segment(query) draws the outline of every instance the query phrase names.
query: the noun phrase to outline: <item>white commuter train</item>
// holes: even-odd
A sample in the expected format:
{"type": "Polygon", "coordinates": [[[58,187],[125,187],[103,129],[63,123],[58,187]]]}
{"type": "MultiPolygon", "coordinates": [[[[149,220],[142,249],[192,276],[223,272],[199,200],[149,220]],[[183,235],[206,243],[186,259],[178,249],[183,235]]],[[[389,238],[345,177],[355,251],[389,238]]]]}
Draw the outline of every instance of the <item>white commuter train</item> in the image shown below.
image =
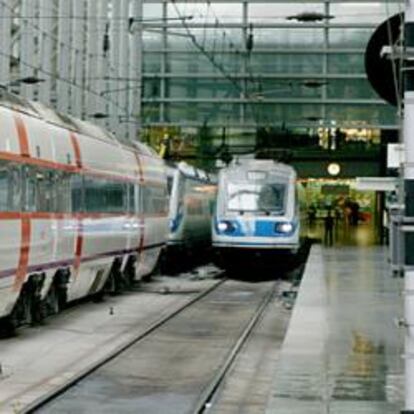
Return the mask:
{"type": "Polygon", "coordinates": [[[278,253],[296,254],[301,246],[301,238],[305,230],[303,220],[304,210],[301,214],[300,204],[302,199],[298,194],[303,190],[296,184],[296,172],[292,167],[269,160],[242,160],[231,166],[221,170],[219,174],[217,203],[215,215],[213,222],[213,247],[218,254],[220,264],[226,266],[241,260],[249,258],[249,253],[253,253],[254,257],[261,256],[266,257],[278,253]]]}
{"type": "Polygon", "coordinates": [[[166,259],[168,264],[178,260],[185,260],[185,257],[196,251],[199,253],[201,249],[211,247],[211,223],[216,196],[216,184],[213,177],[201,170],[195,168],[181,161],[180,163],[168,169],[168,182],[170,197],[169,212],[169,219],[170,231],[167,246],[166,259]]]}
{"type": "Polygon", "coordinates": [[[120,285],[139,279],[153,270],[168,235],[168,204],[166,172],[164,162],[146,146],[138,144],[134,147],[123,145],[109,133],[96,126],[58,113],[38,103],[27,101],[0,90],[0,326],[13,328],[23,323],[32,323],[46,307],[50,313],[54,313],[67,303],[101,292],[105,285],[114,290],[120,285]]]}

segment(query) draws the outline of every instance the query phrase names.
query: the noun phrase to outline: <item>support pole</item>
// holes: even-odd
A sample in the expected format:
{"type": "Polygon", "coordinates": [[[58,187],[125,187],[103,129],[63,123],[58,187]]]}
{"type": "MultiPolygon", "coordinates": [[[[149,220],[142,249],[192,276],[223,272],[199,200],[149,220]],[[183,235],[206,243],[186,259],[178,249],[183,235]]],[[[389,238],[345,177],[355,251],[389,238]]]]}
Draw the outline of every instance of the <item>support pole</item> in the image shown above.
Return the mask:
{"type": "Polygon", "coordinates": [[[135,81],[131,81],[131,87],[129,99],[129,104],[132,121],[137,120],[137,123],[129,123],[130,129],[129,136],[132,141],[139,140],[139,133],[141,125],[142,116],[141,111],[142,76],[142,21],[143,11],[142,0],[132,0],[131,10],[132,14],[132,17],[136,19],[134,26],[133,34],[130,37],[130,68],[129,77],[135,81]]]}
{"type": "MultiPolygon", "coordinates": [[[[27,0],[22,0],[21,5],[21,23],[20,52],[20,69],[18,78],[35,77],[37,76],[32,66],[32,63],[35,59],[37,48],[34,41],[35,34],[30,17],[35,15],[35,5],[33,1],[27,0]]],[[[34,99],[33,85],[21,84],[20,87],[20,91],[21,95],[28,99],[34,99]]]]}
{"type": "Polygon", "coordinates": [[[10,76],[10,59],[12,44],[12,32],[11,28],[12,16],[12,0],[8,0],[0,3],[0,15],[4,17],[0,26],[0,50],[5,53],[0,56],[0,83],[6,84],[11,81],[10,76]]]}
{"type": "Polygon", "coordinates": [[[83,93],[81,88],[83,87],[83,80],[84,54],[82,50],[84,46],[86,39],[84,36],[84,21],[81,17],[85,17],[85,4],[84,0],[72,0],[72,8],[73,15],[77,17],[72,22],[72,41],[73,49],[71,52],[71,79],[74,81],[75,85],[71,85],[71,91],[70,95],[71,105],[71,115],[81,118],[85,115],[83,107],[83,93]]]}
{"type": "Polygon", "coordinates": [[[58,25],[58,73],[60,78],[57,83],[57,109],[63,113],[68,113],[70,110],[70,89],[68,81],[70,78],[70,70],[71,38],[71,6],[70,2],[60,0],[58,11],[60,18],[58,25]]]}
{"type": "Polygon", "coordinates": [[[40,41],[39,50],[40,67],[45,72],[40,72],[41,76],[45,81],[39,85],[39,96],[38,94],[39,101],[46,105],[50,105],[54,106],[56,102],[52,102],[52,88],[53,80],[50,74],[53,73],[54,69],[52,61],[53,51],[53,43],[52,39],[54,22],[46,16],[50,16],[54,4],[53,0],[40,0],[39,7],[39,16],[40,14],[39,25],[41,32],[39,35],[40,41]]]}
{"type": "MultiPolygon", "coordinates": [[[[405,343],[405,410],[401,413],[410,414],[414,414],[414,232],[405,232],[405,292],[404,299],[406,332],[405,343]]],[[[404,116],[403,138],[405,149],[404,182],[405,192],[405,216],[404,221],[410,223],[414,223],[414,135],[414,102],[414,70],[405,70],[405,77],[404,104],[405,107],[404,116]]],[[[414,0],[407,0],[405,14],[405,54],[414,47],[414,0]]],[[[411,60],[406,60],[407,69],[414,69],[414,62],[411,60]]]]}

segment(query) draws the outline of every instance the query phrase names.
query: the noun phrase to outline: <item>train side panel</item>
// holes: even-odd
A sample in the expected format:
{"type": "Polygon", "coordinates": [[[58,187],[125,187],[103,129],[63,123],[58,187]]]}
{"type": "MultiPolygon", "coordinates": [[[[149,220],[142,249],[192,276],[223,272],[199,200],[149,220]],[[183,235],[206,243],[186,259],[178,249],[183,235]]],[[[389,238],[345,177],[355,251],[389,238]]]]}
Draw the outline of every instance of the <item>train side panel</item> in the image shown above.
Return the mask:
{"type": "Polygon", "coordinates": [[[19,306],[19,318],[34,307],[40,308],[40,300],[48,300],[51,292],[64,286],[63,302],[69,302],[99,292],[114,273],[133,272],[136,279],[153,271],[158,257],[159,251],[166,242],[168,228],[165,168],[163,162],[142,146],[138,149],[122,146],[118,142],[89,136],[46,121],[41,118],[0,106],[0,118],[2,125],[0,132],[0,231],[2,235],[0,242],[0,318],[10,315],[19,306]]]}

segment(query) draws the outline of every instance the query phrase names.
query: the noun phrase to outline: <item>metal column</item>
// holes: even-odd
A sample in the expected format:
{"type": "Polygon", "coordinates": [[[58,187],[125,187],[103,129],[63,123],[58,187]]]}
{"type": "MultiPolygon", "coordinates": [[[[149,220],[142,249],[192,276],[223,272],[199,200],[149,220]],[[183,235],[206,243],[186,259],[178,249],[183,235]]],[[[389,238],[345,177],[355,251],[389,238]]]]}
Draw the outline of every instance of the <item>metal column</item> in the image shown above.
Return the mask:
{"type": "MultiPolygon", "coordinates": [[[[91,56],[90,58],[91,66],[87,76],[94,77],[92,89],[99,94],[101,94],[110,87],[110,83],[106,78],[110,73],[108,68],[109,58],[107,53],[104,54],[103,47],[104,37],[106,33],[108,21],[108,0],[98,0],[97,11],[97,15],[95,14],[98,20],[94,24],[96,32],[92,44],[96,44],[95,50],[90,49],[91,56]]],[[[93,99],[95,103],[94,111],[89,113],[98,112],[104,114],[109,114],[109,107],[107,97],[103,95],[100,97],[96,95],[93,99]]],[[[103,119],[96,119],[92,121],[108,129],[109,123],[109,118],[105,118],[103,119]]]]}
{"type": "Polygon", "coordinates": [[[45,73],[41,72],[41,77],[46,80],[39,85],[39,96],[38,94],[39,101],[46,105],[50,105],[55,106],[55,101],[52,105],[52,93],[51,95],[53,80],[51,75],[53,72],[53,43],[54,45],[53,36],[53,28],[55,24],[55,21],[49,18],[51,11],[54,7],[54,0],[39,0],[39,26],[41,30],[39,49],[39,59],[40,67],[45,73]]]}
{"type": "Polygon", "coordinates": [[[5,54],[0,54],[0,84],[6,84],[10,82],[10,65],[11,43],[11,27],[12,15],[11,10],[12,4],[11,6],[12,0],[5,0],[4,3],[0,3],[0,15],[4,17],[0,26],[0,51],[5,54]]]}
{"type": "Polygon", "coordinates": [[[160,92],[159,115],[159,122],[162,123],[166,122],[166,105],[165,100],[167,97],[167,80],[166,76],[167,70],[168,52],[167,54],[168,46],[168,40],[167,27],[166,23],[168,18],[168,1],[164,0],[162,4],[162,43],[161,47],[163,51],[161,58],[160,83],[160,92]]]}
{"type": "MultiPolygon", "coordinates": [[[[248,83],[247,78],[242,79],[240,82],[242,90],[240,97],[243,101],[240,105],[240,114],[239,112],[240,120],[240,124],[243,125],[246,120],[246,99],[250,100],[248,88],[248,83]]],[[[244,1],[242,4],[242,22],[243,26],[242,31],[243,46],[246,47],[247,41],[247,35],[248,15],[249,11],[248,6],[248,2],[244,1]]],[[[243,56],[242,63],[242,71],[243,75],[246,75],[248,71],[248,63],[247,59],[251,59],[247,55],[247,51],[243,56]]],[[[253,116],[254,114],[254,110],[251,105],[253,116]]],[[[235,55],[235,59],[239,59],[237,55],[235,55]]]]}
{"type": "Polygon", "coordinates": [[[142,7],[142,0],[132,0],[132,17],[136,19],[133,28],[133,33],[130,38],[130,69],[129,76],[132,81],[130,82],[131,87],[129,99],[130,112],[133,120],[137,119],[137,123],[129,123],[130,128],[129,135],[131,140],[137,140],[141,124],[141,104],[142,82],[142,16],[143,12],[142,7]]]}
{"type": "Polygon", "coordinates": [[[131,85],[128,78],[129,78],[128,70],[129,66],[129,34],[128,29],[129,7],[129,0],[121,0],[121,8],[120,15],[121,13],[120,32],[120,42],[119,49],[120,51],[119,70],[118,70],[120,79],[122,79],[121,84],[126,86],[119,91],[118,101],[121,108],[121,117],[118,123],[118,132],[121,140],[129,141],[129,134],[128,123],[132,121],[130,118],[130,110],[128,104],[129,89],[131,85]]]}
{"type": "Polygon", "coordinates": [[[71,6],[70,2],[64,0],[60,0],[58,10],[59,15],[58,34],[58,73],[59,79],[57,82],[57,109],[65,114],[70,111],[70,89],[69,85],[70,73],[71,34],[71,6]]]}
{"type": "MultiPolygon", "coordinates": [[[[414,62],[407,60],[406,66],[405,77],[404,106],[405,104],[403,133],[405,148],[404,185],[405,189],[405,216],[404,220],[407,225],[404,233],[405,243],[405,293],[404,298],[406,335],[405,340],[405,411],[402,413],[414,413],[414,225],[414,124],[414,62]]],[[[411,55],[414,48],[414,0],[406,0],[405,21],[405,55],[411,55]]]]}
{"type": "MultiPolygon", "coordinates": [[[[109,52],[110,58],[109,69],[111,78],[119,80],[115,83],[111,83],[110,85],[119,85],[120,71],[121,62],[120,59],[120,35],[121,25],[120,21],[121,17],[121,0],[112,1],[112,9],[110,27],[111,39],[109,52]]],[[[111,100],[109,113],[110,117],[110,128],[114,133],[118,133],[119,119],[121,115],[119,108],[119,101],[120,91],[116,91],[108,93],[108,98],[111,100]]]]}
{"type": "Polygon", "coordinates": [[[88,92],[91,90],[96,90],[97,78],[96,80],[97,58],[97,54],[102,52],[102,44],[98,44],[98,27],[97,23],[98,7],[98,2],[94,1],[87,1],[87,34],[88,32],[86,48],[87,52],[86,64],[85,97],[84,97],[86,105],[86,117],[90,117],[99,112],[106,113],[106,108],[98,108],[97,103],[97,96],[88,92]]]}
{"type": "Polygon", "coordinates": [[[71,85],[70,99],[71,113],[73,116],[80,117],[84,116],[83,105],[83,77],[82,75],[84,63],[84,43],[86,39],[84,37],[84,21],[81,17],[85,17],[85,0],[73,0],[72,4],[73,8],[73,15],[77,17],[72,22],[73,35],[72,40],[73,49],[71,55],[71,79],[73,79],[75,85],[71,85]]]}
{"type": "MultiPolygon", "coordinates": [[[[19,79],[33,76],[37,76],[33,68],[35,60],[36,48],[34,39],[36,34],[35,35],[32,18],[35,14],[35,5],[33,0],[22,0],[21,7],[21,22],[20,53],[20,58],[19,79]]],[[[20,91],[23,96],[29,99],[34,99],[33,86],[34,85],[22,84],[20,86],[20,91]]]]}

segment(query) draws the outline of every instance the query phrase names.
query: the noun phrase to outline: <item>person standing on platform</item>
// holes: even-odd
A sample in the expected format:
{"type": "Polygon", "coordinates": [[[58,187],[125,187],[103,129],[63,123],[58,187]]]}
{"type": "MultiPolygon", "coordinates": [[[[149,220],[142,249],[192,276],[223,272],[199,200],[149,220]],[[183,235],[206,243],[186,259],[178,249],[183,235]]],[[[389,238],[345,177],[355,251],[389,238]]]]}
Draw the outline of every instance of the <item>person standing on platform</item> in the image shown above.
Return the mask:
{"type": "Polygon", "coordinates": [[[332,215],[331,210],[328,210],[327,216],[325,217],[324,222],[324,227],[325,231],[324,238],[325,243],[328,247],[333,245],[333,234],[334,222],[334,218],[332,215]]]}

